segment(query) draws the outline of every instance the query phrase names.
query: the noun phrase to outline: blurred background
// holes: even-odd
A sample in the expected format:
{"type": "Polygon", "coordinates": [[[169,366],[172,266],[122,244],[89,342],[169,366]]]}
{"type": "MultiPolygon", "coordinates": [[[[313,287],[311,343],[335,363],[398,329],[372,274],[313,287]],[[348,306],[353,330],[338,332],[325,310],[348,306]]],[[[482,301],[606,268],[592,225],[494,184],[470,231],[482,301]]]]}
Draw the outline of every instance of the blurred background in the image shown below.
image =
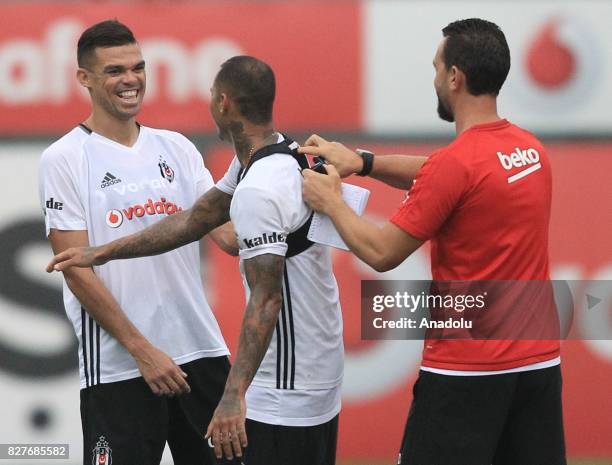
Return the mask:
{"type": "MultiPolygon", "coordinates": [[[[222,60],[237,54],[251,54],[268,62],[276,72],[278,89],[275,116],[277,128],[301,142],[312,132],[378,153],[429,154],[453,138],[453,127],[437,119],[432,60],[444,25],[458,18],[479,17],[497,22],[507,35],[514,63],[500,98],[501,114],[544,139],[553,165],[554,193],[550,237],[552,274],[555,279],[612,280],[612,51],[612,1],[381,1],[126,1],[122,2],[50,0],[42,2],[2,1],[0,9],[0,443],[70,443],[72,463],[80,463],[81,450],[76,342],[62,306],[61,275],[47,275],[43,268],[51,256],[37,194],[37,164],[43,148],[89,116],[89,97],[75,84],[76,41],[84,28],[103,19],[116,18],[130,26],[141,43],[147,64],[147,95],[139,121],[144,125],[181,131],[197,144],[216,180],[223,174],[232,154],[219,143],[207,108],[211,82],[222,60]]],[[[343,465],[395,463],[420,358],[420,341],[362,341],[360,334],[360,279],[428,279],[429,271],[428,248],[423,248],[396,270],[378,275],[347,253],[335,252],[335,270],[340,286],[345,322],[346,368],[338,456],[343,465]]],[[[567,450],[572,464],[612,464],[612,340],[591,340],[589,327],[612,324],[609,304],[588,310],[583,302],[575,302],[574,340],[565,342],[562,349],[567,450]]],[[[230,348],[235,350],[244,299],[236,261],[202,241],[203,282],[230,348]]],[[[373,190],[366,215],[382,222],[394,212],[406,193],[363,180],[352,180],[373,190]]]]}

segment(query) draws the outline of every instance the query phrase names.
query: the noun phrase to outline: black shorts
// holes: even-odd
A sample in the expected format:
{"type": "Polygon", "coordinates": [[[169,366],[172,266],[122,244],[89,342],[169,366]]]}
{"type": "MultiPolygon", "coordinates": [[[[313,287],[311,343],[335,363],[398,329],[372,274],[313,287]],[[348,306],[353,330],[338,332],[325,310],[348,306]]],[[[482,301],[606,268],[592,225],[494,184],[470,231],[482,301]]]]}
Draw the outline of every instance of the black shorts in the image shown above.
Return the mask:
{"type": "Polygon", "coordinates": [[[176,465],[210,465],[218,463],[204,436],[215,409],[222,395],[230,366],[227,356],[199,359],[179,366],[187,373],[191,392],[174,398],[155,396],[142,377],[118,382],[95,385],[81,390],[81,415],[83,431],[84,464],[108,464],[110,460],[105,460],[104,454],[111,457],[113,465],[159,465],[167,441],[176,465]]]}
{"type": "Polygon", "coordinates": [[[487,376],[450,376],[421,371],[413,389],[414,399],[410,409],[398,461],[402,465],[566,465],[561,395],[562,385],[560,365],[548,368],[522,372],[487,376]]]}
{"type": "Polygon", "coordinates": [[[247,419],[246,428],[249,446],[245,450],[243,460],[244,465],[335,465],[338,424],[338,415],[331,420],[320,425],[305,427],[298,427],[267,424],[247,419]]]}

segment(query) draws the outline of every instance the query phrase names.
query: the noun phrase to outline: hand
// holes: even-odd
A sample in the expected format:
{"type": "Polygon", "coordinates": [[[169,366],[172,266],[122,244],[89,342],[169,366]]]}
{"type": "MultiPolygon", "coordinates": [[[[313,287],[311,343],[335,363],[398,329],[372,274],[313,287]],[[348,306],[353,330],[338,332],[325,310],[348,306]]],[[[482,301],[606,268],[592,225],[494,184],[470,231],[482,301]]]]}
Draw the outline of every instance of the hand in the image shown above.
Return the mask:
{"type": "Polygon", "coordinates": [[[327,162],[335,167],[342,178],[346,177],[352,174],[359,173],[363,168],[363,160],[357,153],[349,149],[345,146],[337,142],[330,142],[315,134],[309,137],[306,141],[303,146],[298,148],[299,153],[323,157],[327,162]]]}
{"type": "Polygon", "coordinates": [[[154,394],[160,396],[164,395],[172,397],[176,395],[186,394],[190,392],[190,387],[186,380],[187,374],[181,370],[170,357],[162,351],[147,343],[144,348],[139,348],[132,354],[144,379],[154,394]]]}
{"type": "Polygon", "coordinates": [[[90,267],[94,265],[101,265],[107,262],[100,258],[100,247],[72,247],[54,256],[45,269],[49,273],[56,271],[63,271],[73,266],[84,268],[90,267]]]}
{"type": "Polygon", "coordinates": [[[317,173],[312,170],[307,169],[302,171],[304,179],[303,184],[303,199],[313,210],[321,212],[328,215],[336,209],[338,205],[343,203],[340,177],[333,165],[326,165],[327,175],[317,173]]]}
{"type": "Polygon", "coordinates": [[[214,451],[216,458],[221,460],[223,453],[228,460],[232,460],[234,455],[237,457],[242,457],[242,448],[247,447],[248,443],[245,428],[246,406],[244,395],[234,394],[228,394],[226,391],[215,411],[212,419],[208,427],[205,437],[207,439],[212,438],[212,443],[214,451]]]}

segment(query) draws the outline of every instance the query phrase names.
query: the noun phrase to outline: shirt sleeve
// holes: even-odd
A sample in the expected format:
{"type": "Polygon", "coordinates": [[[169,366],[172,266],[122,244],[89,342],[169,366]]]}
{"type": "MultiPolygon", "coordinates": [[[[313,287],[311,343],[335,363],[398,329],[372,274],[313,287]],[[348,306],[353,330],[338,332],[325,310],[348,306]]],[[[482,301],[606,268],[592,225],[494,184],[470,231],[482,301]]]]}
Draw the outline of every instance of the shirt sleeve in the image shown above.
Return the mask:
{"type": "Polygon", "coordinates": [[[420,169],[410,190],[403,204],[391,219],[393,223],[417,239],[424,241],[433,238],[451,214],[459,205],[464,194],[469,187],[469,170],[456,157],[449,153],[441,151],[433,154],[420,169]]]}
{"type": "Polygon", "coordinates": [[[241,165],[237,157],[234,157],[228,169],[223,177],[219,180],[215,186],[217,188],[223,192],[229,195],[233,195],[238,183],[238,176],[240,172],[241,165]]]}
{"type": "Polygon", "coordinates": [[[215,185],[212,175],[206,167],[202,156],[195,146],[192,146],[193,155],[195,159],[196,166],[195,169],[195,178],[197,194],[198,197],[201,196],[209,190],[215,185]]]}
{"type": "Polygon", "coordinates": [[[50,152],[45,152],[41,158],[39,176],[39,196],[41,207],[45,216],[45,224],[47,237],[51,228],[61,230],[87,230],[85,210],[79,192],[77,181],[77,177],[73,171],[76,167],[62,154],[50,152]]]}
{"type": "Polygon", "coordinates": [[[249,259],[264,254],[272,254],[284,256],[287,251],[286,236],[290,232],[289,217],[286,212],[287,208],[283,204],[277,193],[269,192],[258,187],[242,187],[232,201],[231,216],[238,240],[240,249],[239,255],[241,259],[249,259]]]}

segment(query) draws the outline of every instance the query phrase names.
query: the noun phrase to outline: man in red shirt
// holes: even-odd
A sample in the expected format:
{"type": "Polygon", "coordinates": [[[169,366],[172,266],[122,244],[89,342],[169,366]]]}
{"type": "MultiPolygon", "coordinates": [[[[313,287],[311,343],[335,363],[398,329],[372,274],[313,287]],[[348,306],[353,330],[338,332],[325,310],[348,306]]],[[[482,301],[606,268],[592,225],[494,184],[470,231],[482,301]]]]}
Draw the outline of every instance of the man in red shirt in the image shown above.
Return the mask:
{"type": "MultiPolygon", "coordinates": [[[[545,148],[533,135],[498,116],[496,99],[510,69],[510,56],[505,37],[497,25],[477,18],[453,22],[443,29],[443,37],[433,62],[436,72],[434,85],[438,98],[438,115],[444,120],[455,123],[457,136],[453,142],[427,158],[395,155],[377,157],[366,151],[353,152],[342,145],[312,135],[301,150],[328,159],[328,176],[305,170],[304,197],[313,209],[328,215],[349,247],[358,257],[378,271],[386,271],[399,265],[427,240],[431,240],[431,266],[434,280],[455,281],[497,280],[544,281],[549,279],[548,234],[551,200],[551,171],[545,148]],[[358,216],[342,201],[339,178],[353,173],[369,175],[391,185],[410,189],[406,200],[389,222],[380,227],[358,216]]],[[[425,340],[423,360],[405,430],[398,465],[557,465],[566,464],[562,415],[559,340],[509,340],[425,340]]]]}

